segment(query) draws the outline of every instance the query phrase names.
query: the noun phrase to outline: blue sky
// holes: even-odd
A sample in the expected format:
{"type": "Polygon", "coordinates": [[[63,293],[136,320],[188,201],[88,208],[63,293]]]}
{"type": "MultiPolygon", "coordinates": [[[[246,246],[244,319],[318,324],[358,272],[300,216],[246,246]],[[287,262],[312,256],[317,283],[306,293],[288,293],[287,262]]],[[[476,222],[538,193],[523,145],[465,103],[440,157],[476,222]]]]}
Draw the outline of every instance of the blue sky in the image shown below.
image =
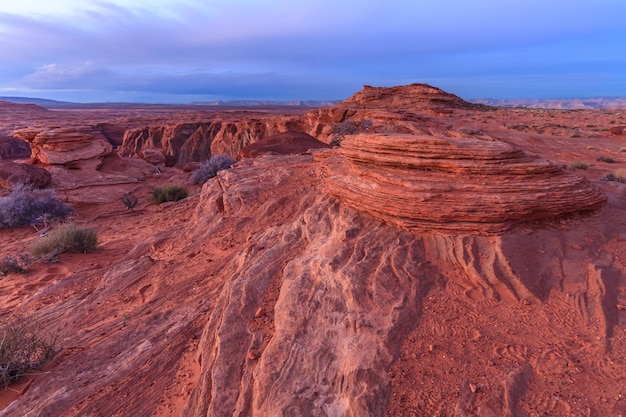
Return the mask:
{"type": "Polygon", "coordinates": [[[0,96],[28,96],[74,101],[132,101],[184,103],[199,101],[245,99],[344,99],[365,85],[386,86],[425,82],[467,98],[546,98],[626,96],[626,1],[620,0],[350,0],[84,0],[0,0],[0,96]]]}

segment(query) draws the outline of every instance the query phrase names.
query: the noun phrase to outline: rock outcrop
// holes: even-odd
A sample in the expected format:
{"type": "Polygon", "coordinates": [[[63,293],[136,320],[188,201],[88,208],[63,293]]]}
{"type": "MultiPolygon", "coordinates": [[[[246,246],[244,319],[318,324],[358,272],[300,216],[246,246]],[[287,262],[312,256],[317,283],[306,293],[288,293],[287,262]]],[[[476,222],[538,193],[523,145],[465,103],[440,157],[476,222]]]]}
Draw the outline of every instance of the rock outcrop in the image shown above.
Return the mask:
{"type": "Polygon", "coordinates": [[[22,164],[9,161],[0,161],[0,187],[6,188],[10,188],[15,185],[20,184],[24,184],[39,188],[46,186],[51,181],[51,174],[45,169],[26,164],[22,164]]]}
{"type": "Polygon", "coordinates": [[[94,131],[89,128],[56,128],[30,128],[17,130],[12,134],[17,138],[30,143],[32,158],[46,165],[70,165],[78,167],[85,164],[93,165],[94,161],[98,163],[102,158],[112,152],[112,146],[109,142],[100,132],[94,131]]]}
{"type": "Polygon", "coordinates": [[[568,214],[597,209],[606,201],[606,196],[585,179],[562,169],[544,160],[532,157],[504,142],[464,138],[444,138],[409,135],[362,135],[347,136],[338,151],[318,154],[326,170],[326,189],[344,203],[404,229],[415,231],[434,231],[456,233],[500,233],[521,222],[553,218],[568,214]]]}
{"type": "Polygon", "coordinates": [[[0,159],[8,160],[19,159],[26,159],[30,157],[31,153],[30,146],[23,141],[13,138],[0,138],[0,159]]]}
{"type": "Polygon", "coordinates": [[[297,154],[303,153],[311,149],[319,149],[330,148],[330,145],[319,141],[314,137],[302,132],[292,132],[291,131],[277,134],[248,145],[239,152],[238,159],[256,157],[262,155],[297,154]]]}
{"type": "Polygon", "coordinates": [[[136,156],[143,148],[154,148],[159,149],[167,156],[172,156],[179,166],[189,162],[199,162],[207,159],[216,154],[226,154],[235,159],[241,150],[248,145],[266,137],[285,131],[305,131],[304,118],[296,117],[269,117],[265,119],[256,119],[233,121],[224,121],[220,120],[203,123],[184,123],[173,125],[150,126],[138,129],[128,130],[124,135],[123,142],[119,149],[120,156],[136,156]]]}

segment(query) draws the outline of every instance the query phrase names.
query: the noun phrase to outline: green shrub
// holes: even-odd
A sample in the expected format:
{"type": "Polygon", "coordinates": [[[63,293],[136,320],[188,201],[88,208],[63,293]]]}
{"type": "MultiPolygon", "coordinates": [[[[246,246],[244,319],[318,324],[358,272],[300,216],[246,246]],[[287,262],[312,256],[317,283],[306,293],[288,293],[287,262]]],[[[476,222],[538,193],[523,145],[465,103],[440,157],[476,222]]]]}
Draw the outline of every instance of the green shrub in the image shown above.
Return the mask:
{"type": "Polygon", "coordinates": [[[148,200],[153,204],[160,204],[166,202],[173,201],[177,201],[186,198],[188,195],[187,191],[182,187],[177,185],[171,184],[166,184],[160,187],[154,189],[150,193],[148,200]]]}
{"type": "Polygon", "coordinates": [[[17,317],[0,323],[0,384],[4,385],[5,389],[12,383],[18,381],[21,376],[29,374],[34,370],[40,369],[42,365],[56,355],[56,341],[53,336],[42,331],[30,321],[17,317]]]}
{"type": "Polygon", "coordinates": [[[31,253],[36,257],[52,256],[66,252],[85,253],[93,251],[97,248],[98,242],[97,236],[94,230],[90,228],[79,228],[75,223],[70,223],[62,226],[54,230],[32,244],[31,249],[31,253]]]}
{"type": "Polygon", "coordinates": [[[574,170],[576,169],[587,170],[589,165],[581,161],[576,161],[570,165],[570,169],[574,170]]]}

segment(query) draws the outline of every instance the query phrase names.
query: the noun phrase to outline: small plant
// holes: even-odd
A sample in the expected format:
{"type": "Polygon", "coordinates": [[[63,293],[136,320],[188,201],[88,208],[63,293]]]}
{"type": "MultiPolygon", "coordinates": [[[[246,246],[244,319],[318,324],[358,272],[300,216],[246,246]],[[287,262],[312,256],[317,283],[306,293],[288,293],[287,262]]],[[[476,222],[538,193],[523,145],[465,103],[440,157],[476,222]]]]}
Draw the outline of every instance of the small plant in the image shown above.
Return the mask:
{"type": "Polygon", "coordinates": [[[603,156],[601,156],[597,158],[596,161],[601,162],[609,163],[613,163],[616,161],[612,158],[603,156]]]}
{"type": "Polygon", "coordinates": [[[586,170],[588,169],[588,164],[585,163],[581,161],[576,161],[569,165],[570,169],[575,170],[577,169],[586,170]]]}
{"type": "Polygon", "coordinates": [[[223,154],[217,154],[219,155],[214,155],[209,159],[201,163],[200,167],[192,173],[189,180],[191,184],[204,184],[207,180],[216,176],[219,171],[230,168],[230,167],[237,162],[235,161],[227,155],[223,154]]]}
{"type": "Polygon", "coordinates": [[[149,201],[153,204],[161,204],[165,202],[173,201],[177,201],[186,198],[188,195],[187,191],[182,187],[177,185],[171,184],[166,184],[160,187],[152,189],[148,197],[149,201]]]}
{"type": "Polygon", "coordinates": [[[372,126],[371,120],[361,120],[359,121],[345,120],[332,126],[332,135],[330,144],[334,146],[339,146],[347,134],[348,135],[354,134],[356,133],[369,131],[372,126]]]}
{"type": "Polygon", "coordinates": [[[0,260],[0,277],[2,277],[10,274],[17,273],[22,274],[26,272],[24,268],[23,262],[15,256],[10,255],[6,255],[3,259],[0,260]]]}
{"type": "Polygon", "coordinates": [[[94,230],[90,228],[81,228],[73,223],[69,223],[58,228],[49,233],[41,239],[34,242],[31,247],[31,252],[34,256],[41,257],[53,257],[61,253],[69,252],[80,253],[85,253],[94,251],[98,245],[98,241],[97,236],[94,230]]]}
{"type": "Polygon", "coordinates": [[[36,227],[39,224],[46,224],[49,220],[56,219],[63,219],[73,211],[73,209],[57,198],[54,190],[46,190],[34,189],[26,185],[18,185],[12,188],[8,195],[4,197],[0,197],[0,228],[8,228],[21,226],[30,224],[36,227]]]}
{"type": "Polygon", "coordinates": [[[127,210],[131,210],[137,206],[139,201],[138,197],[133,194],[129,193],[124,193],[121,200],[124,205],[127,209],[127,210]]]}
{"type": "Polygon", "coordinates": [[[622,147],[618,150],[621,152],[626,152],[626,147],[622,147]]]}
{"type": "Polygon", "coordinates": [[[53,336],[42,331],[30,321],[19,317],[0,322],[0,384],[4,384],[5,390],[12,383],[18,381],[21,376],[27,375],[36,370],[56,355],[56,340],[53,336]]]}

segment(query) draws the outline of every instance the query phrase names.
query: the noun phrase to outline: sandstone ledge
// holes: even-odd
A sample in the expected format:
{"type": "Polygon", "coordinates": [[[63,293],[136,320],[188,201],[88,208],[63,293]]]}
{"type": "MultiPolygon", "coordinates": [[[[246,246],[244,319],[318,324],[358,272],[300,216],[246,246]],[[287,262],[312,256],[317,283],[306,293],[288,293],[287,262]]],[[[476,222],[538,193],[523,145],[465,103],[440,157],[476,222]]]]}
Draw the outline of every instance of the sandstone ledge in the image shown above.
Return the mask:
{"type": "Polygon", "coordinates": [[[327,191],[355,209],[366,212],[389,223],[410,231],[432,231],[462,233],[501,233],[520,222],[540,220],[600,208],[607,198],[587,180],[543,160],[532,157],[504,142],[464,138],[459,139],[406,135],[364,134],[346,137],[338,151],[324,152],[316,156],[323,164],[327,191]]]}

